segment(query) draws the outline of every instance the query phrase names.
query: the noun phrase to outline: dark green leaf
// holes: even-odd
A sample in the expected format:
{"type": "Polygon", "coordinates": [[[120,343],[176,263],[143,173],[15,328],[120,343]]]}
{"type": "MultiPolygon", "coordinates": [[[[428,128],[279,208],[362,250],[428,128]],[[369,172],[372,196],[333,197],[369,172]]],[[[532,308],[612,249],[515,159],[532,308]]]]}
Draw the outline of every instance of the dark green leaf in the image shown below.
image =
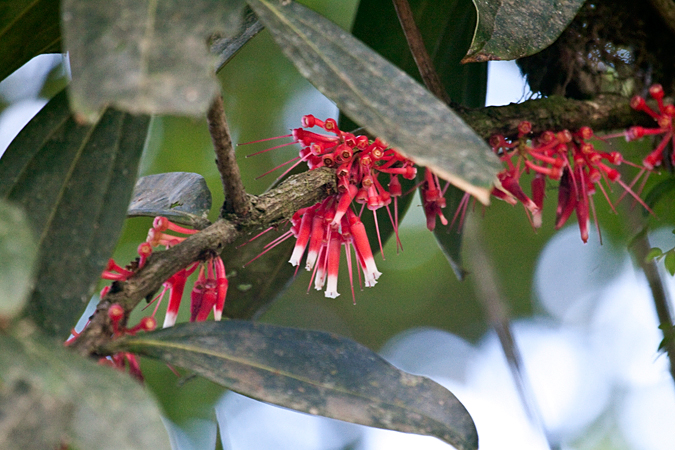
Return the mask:
{"type": "Polygon", "coordinates": [[[311,10],[292,2],[286,5],[270,0],[247,0],[251,6],[285,53],[294,63],[302,75],[339,106],[342,111],[373,134],[384,139],[418,164],[432,167],[439,175],[485,202],[489,202],[489,190],[500,168],[500,163],[485,142],[445,105],[407,75],[347,33],[311,10]]]}
{"type": "Polygon", "coordinates": [[[217,54],[216,72],[220,71],[229,60],[251,39],[261,31],[263,27],[253,12],[250,7],[246,7],[244,14],[244,18],[238,31],[233,37],[216,37],[211,44],[211,53],[217,54]]]}
{"type": "Polygon", "coordinates": [[[214,72],[214,55],[209,54],[207,42],[212,33],[219,31],[227,35],[237,32],[240,23],[243,0],[195,0],[111,2],[107,0],[64,0],[63,5],[63,25],[65,46],[70,55],[72,75],[71,100],[74,110],[90,120],[96,117],[100,110],[110,104],[137,113],[159,113],[203,116],[219,88],[214,72]]]}
{"type": "Polygon", "coordinates": [[[3,450],[59,449],[64,442],[75,448],[98,450],[139,449],[170,449],[157,405],[142,386],[127,376],[76,355],[34,333],[26,334],[26,323],[19,326],[22,330],[14,337],[0,334],[0,446],[3,450]]]}
{"type": "MultiPolygon", "coordinates": [[[[666,196],[666,197],[675,190],[675,177],[669,177],[655,185],[648,193],[645,197],[645,202],[649,207],[650,209],[654,209],[657,203],[666,196]]],[[[643,209],[643,215],[648,215],[649,211],[643,209]]]]}
{"type": "Polygon", "coordinates": [[[287,239],[252,262],[251,261],[265,251],[265,246],[288,231],[287,227],[282,227],[278,230],[271,230],[258,238],[240,247],[246,241],[254,236],[248,236],[236,243],[233,248],[225,250],[221,255],[226,265],[229,283],[228,294],[224,309],[224,315],[229,318],[246,319],[259,318],[292,281],[296,269],[288,261],[296,239],[287,239]]]}
{"type": "Polygon", "coordinates": [[[36,243],[29,224],[23,211],[10,203],[0,199],[0,322],[4,318],[10,318],[16,316],[26,303],[33,279],[34,265],[37,253],[36,243]]]}
{"type": "MultiPolygon", "coordinates": [[[[434,235],[442,251],[458,279],[463,280],[466,273],[463,267],[461,255],[462,233],[464,221],[464,213],[470,205],[461,203],[464,198],[465,193],[453,186],[449,186],[445,194],[446,206],[444,213],[449,223],[448,227],[437,223],[434,231],[434,235]]],[[[465,201],[471,202],[471,199],[465,199],[465,201]]]]}
{"type": "Polygon", "coordinates": [[[665,267],[668,272],[669,272],[671,276],[675,275],[675,250],[670,250],[665,254],[664,263],[665,267]]]}
{"type": "MultiPolygon", "coordinates": [[[[423,37],[427,50],[431,57],[442,83],[452,100],[469,107],[484,107],[487,78],[487,64],[462,65],[460,61],[468,49],[475,26],[475,8],[471,0],[412,0],[410,4],[417,25],[423,37]]],[[[415,79],[421,82],[421,77],[407,43],[391,0],[361,0],[352,31],[353,35],[415,79]]]]}
{"type": "Polygon", "coordinates": [[[0,196],[23,206],[38,239],[37,283],[27,309],[28,313],[42,329],[60,339],[66,339],[71,328],[82,313],[119,236],[137,174],[137,169],[149,123],[149,116],[132,116],[109,108],[95,125],[79,125],[70,114],[66,94],[62,91],[20,132],[0,160],[0,196]]]}
{"type": "Polygon", "coordinates": [[[429,379],[400,371],[366,348],[348,339],[329,333],[280,327],[266,324],[232,320],[225,322],[208,322],[183,324],[163,330],[127,338],[112,343],[114,351],[126,350],[161,359],[170,364],[189,368],[209,379],[244,395],[297,410],[365,425],[434,436],[461,449],[477,449],[478,440],[474,424],[468,412],[453,394],[429,379]]]}
{"type": "Polygon", "coordinates": [[[207,218],[212,202],[211,193],[203,177],[199,174],[183,172],[170,172],[142,177],[137,180],[127,214],[129,217],[144,216],[163,216],[174,222],[201,228],[207,224],[207,218]]]}
{"type": "MultiPolygon", "coordinates": [[[[487,64],[461,65],[460,61],[469,45],[475,22],[475,9],[471,0],[418,0],[411,2],[411,8],[440,78],[448,93],[453,100],[470,107],[484,107],[487,77],[487,64]]],[[[421,78],[412,55],[408,50],[401,51],[407,44],[392,2],[388,0],[362,0],[354,23],[353,34],[397,66],[416,79],[421,78]]],[[[451,231],[437,224],[434,234],[456,275],[462,280],[464,273],[460,257],[461,237],[461,229],[459,219],[451,231]]],[[[446,207],[444,212],[450,221],[463,197],[463,191],[451,186],[446,193],[446,207]]],[[[423,169],[418,172],[418,182],[424,181],[424,173],[423,169]]]]}
{"type": "Polygon", "coordinates": [[[463,62],[482,62],[490,60],[510,60],[531,55],[540,51],[552,44],[573,19],[585,0],[473,0],[479,16],[472,44],[463,62]]]}
{"type": "Polygon", "coordinates": [[[3,1],[0,5],[0,50],[0,80],[5,78],[24,64],[34,57],[43,53],[56,53],[60,52],[59,1],[55,0],[13,0],[11,1],[3,1]]]}

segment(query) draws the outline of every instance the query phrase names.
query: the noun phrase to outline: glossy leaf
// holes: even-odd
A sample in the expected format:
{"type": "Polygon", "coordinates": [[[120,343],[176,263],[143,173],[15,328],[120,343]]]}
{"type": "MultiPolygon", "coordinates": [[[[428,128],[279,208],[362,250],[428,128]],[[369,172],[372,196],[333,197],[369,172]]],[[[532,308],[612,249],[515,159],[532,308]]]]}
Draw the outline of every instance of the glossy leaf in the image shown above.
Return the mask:
{"type": "Polygon", "coordinates": [[[23,206],[38,239],[39,261],[36,274],[37,281],[26,311],[42,329],[60,339],[65,339],[88,303],[100,275],[118,239],[136,178],[138,166],[149,124],[149,116],[133,116],[111,109],[107,110],[95,125],[79,125],[69,111],[65,90],[52,99],[45,107],[20,133],[0,160],[0,196],[23,206]]]}
{"type": "Polygon", "coordinates": [[[552,44],[569,24],[585,1],[581,0],[473,0],[479,17],[471,46],[463,62],[482,62],[492,60],[510,60],[531,55],[540,51],[552,44]]]}
{"type": "Polygon", "coordinates": [[[23,330],[13,337],[0,333],[0,421],[0,448],[7,450],[42,449],[56,449],[67,443],[73,448],[98,450],[129,449],[170,449],[168,439],[156,403],[141,385],[113,369],[101,366],[46,340],[44,336],[34,334],[26,335],[23,330]]]}
{"type": "Polygon", "coordinates": [[[65,50],[69,51],[72,73],[71,100],[74,110],[92,121],[105,106],[112,105],[136,113],[152,114],[157,113],[202,116],[219,89],[214,72],[214,56],[208,52],[207,40],[215,31],[230,35],[239,28],[244,0],[155,0],[112,2],[105,0],[65,0],[62,7],[65,50]]]}
{"type": "Polygon", "coordinates": [[[212,201],[211,194],[204,178],[199,174],[183,172],[171,172],[141,177],[137,180],[127,213],[128,217],[145,216],[153,217],[163,216],[174,222],[199,228],[206,224],[212,201]]]}
{"type": "Polygon", "coordinates": [[[445,105],[407,75],[337,26],[303,6],[292,2],[284,5],[272,0],[247,0],[263,23],[270,31],[286,55],[296,66],[301,74],[338,105],[342,111],[373,134],[383,139],[419,164],[432,167],[439,175],[485,202],[489,202],[489,190],[500,168],[499,162],[485,142],[445,105]]]}
{"type": "Polygon", "coordinates": [[[0,199],[0,320],[16,316],[21,310],[27,301],[33,279],[34,267],[37,250],[35,240],[29,223],[22,209],[10,203],[0,199]]]}
{"type": "Polygon", "coordinates": [[[239,50],[251,39],[261,31],[263,27],[249,6],[245,8],[244,15],[244,19],[235,35],[231,37],[217,37],[211,44],[211,52],[217,56],[216,68],[216,72],[220,71],[239,50]]]}
{"type": "Polygon", "coordinates": [[[60,45],[61,37],[59,22],[59,0],[13,0],[3,2],[0,6],[0,43],[0,80],[5,78],[24,64],[34,57],[43,53],[57,53],[61,51],[60,45]]]}
{"type": "Polygon", "coordinates": [[[252,322],[231,320],[226,322],[207,322],[183,324],[163,330],[127,338],[111,343],[113,351],[125,350],[161,359],[170,364],[189,368],[209,379],[244,395],[300,411],[376,427],[434,436],[451,444],[460,450],[477,448],[478,440],[474,424],[468,412],[452,393],[429,379],[400,371],[367,348],[348,339],[329,333],[288,328],[252,322]]]}

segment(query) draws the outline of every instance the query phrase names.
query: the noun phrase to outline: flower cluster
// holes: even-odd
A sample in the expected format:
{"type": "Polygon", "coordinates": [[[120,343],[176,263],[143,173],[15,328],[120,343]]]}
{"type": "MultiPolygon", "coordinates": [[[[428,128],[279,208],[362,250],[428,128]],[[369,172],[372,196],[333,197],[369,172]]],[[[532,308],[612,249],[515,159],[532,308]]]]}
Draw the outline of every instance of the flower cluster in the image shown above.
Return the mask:
{"type": "MultiPolygon", "coordinates": [[[[675,116],[675,107],[671,104],[665,105],[663,101],[664,95],[663,87],[659,84],[655,84],[650,87],[649,92],[652,97],[658,103],[658,112],[656,112],[649,107],[643,97],[638,96],[634,96],[631,100],[630,104],[633,109],[647,113],[656,121],[658,127],[652,128],[644,128],[639,126],[631,127],[623,133],[627,141],[631,141],[649,135],[663,135],[662,139],[655,149],[644,158],[643,163],[644,167],[648,170],[652,170],[661,165],[665,158],[664,151],[668,143],[675,139],[673,135],[673,119],[675,116]]],[[[671,161],[675,166],[675,153],[671,153],[671,161]]]]}
{"type": "MultiPolygon", "coordinates": [[[[218,255],[213,255],[203,262],[198,261],[172,275],[163,285],[163,289],[149,304],[156,303],[152,316],[143,318],[140,323],[150,319],[155,323],[155,315],[166,293],[169,292],[169,299],[163,327],[169,327],[175,324],[186,283],[189,276],[199,268],[199,274],[191,293],[190,321],[205,321],[212,310],[216,321],[221,319],[228,287],[224,263],[218,255]]],[[[152,228],[149,229],[146,241],[138,246],[138,258],[125,267],[120,266],[111,258],[101,276],[103,279],[115,281],[126,281],[145,265],[154,248],[161,245],[168,248],[185,240],[187,236],[179,236],[166,232],[171,231],[182,234],[194,234],[199,230],[188,229],[175,224],[164,217],[159,216],[154,219],[152,228]]],[[[113,307],[120,309],[120,305],[113,305],[110,310],[110,317],[113,324],[115,335],[121,334],[117,330],[123,330],[125,335],[136,328],[130,330],[121,328],[119,322],[123,316],[113,311],[113,307]]],[[[102,299],[109,291],[112,286],[106,286],[99,292],[102,299]]],[[[74,338],[67,340],[68,345],[74,338]]],[[[73,332],[75,338],[78,334],[73,332]]]]}
{"type": "MultiPolygon", "coordinates": [[[[403,194],[399,175],[410,180],[415,179],[416,171],[413,163],[379,139],[370,141],[367,136],[340,131],[334,119],[320,120],[311,115],[302,117],[302,127],[294,129],[290,135],[280,137],[293,137],[293,142],[281,145],[301,144],[300,155],[287,163],[296,162],[291,168],[305,161],[311,170],[321,167],[335,168],[337,177],[337,193],[314,205],[297,211],[291,220],[291,230],[284,237],[295,236],[296,243],[289,262],[298,267],[306,250],[305,268],[312,272],[312,280],[317,291],[325,288],[325,297],[337,298],[337,281],[341,251],[344,246],[353,292],[351,248],[355,252],[359,278],[362,271],[366,287],[374,286],[381,274],[377,269],[363,223],[360,218],[364,208],[371,210],[377,227],[377,210],[383,207],[387,209],[398,243],[398,215],[397,198],[403,194]],[[330,134],[325,134],[306,130],[317,126],[330,134]],[[378,178],[383,174],[389,176],[386,188],[378,178]],[[362,204],[358,214],[353,208],[353,203],[362,204]],[[390,207],[393,201],[393,215],[390,207]]],[[[429,194],[429,202],[438,202],[437,192],[429,194]]],[[[280,147],[276,146],[264,151],[280,147]]]]}
{"type": "Polygon", "coordinates": [[[536,137],[529,137],[532,125],[528,122],[521,122],[517,139],[510,140],[498,135],[491,138],[490,145],[507,167],[497,175],[501,185],[494,188],[491,194],[511,204],[522,203],[531,218],[532,225],[537,228],[542,225],[542,213],[547,179],[559,181],[555,228],[560,229],[575,211],[582,239],[586,243],[589,236],[589,212],[592,212],[598,229],[593,197],[597,190],[601,191],[614,211],[614,207],[609,199],[604,184],[616,183],[646,208],[644,202],[622,181],[619,172],[613,167],[625,162],[620,152],[604,152],[597,150],[589,140],[595,135],[589,127],[584,127],[573,133],[567,130],[555,133],[551,131],[547,131],[536,137]],[[520,178],[523,173],[534,173],[531,183],[531,198],[527,196],[520,185],[520,178]]]}

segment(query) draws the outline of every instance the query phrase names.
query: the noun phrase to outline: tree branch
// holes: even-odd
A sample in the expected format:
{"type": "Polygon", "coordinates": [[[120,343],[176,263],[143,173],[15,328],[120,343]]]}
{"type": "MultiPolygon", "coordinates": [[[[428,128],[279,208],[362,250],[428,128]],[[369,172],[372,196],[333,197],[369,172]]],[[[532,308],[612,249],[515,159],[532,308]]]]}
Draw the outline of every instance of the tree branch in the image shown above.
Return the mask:
{"type": "Polygon", "coordinates": [[[475,132],[486,140],[495,134],[501,134],[507,136],[514,136],[518,135],[517,126],[521,121],[531,121],[533,134],[540,133],[547,130],[558,131],[565,129],[573,131],[577,130],[583,126],[590,126],[595,132],[623,129],[636,125],[649,126],[654,126],[654,120],[646,114],[632,110],[629,105],[629,100],[624,97],[613,95],[601,95],[592,100],[576,100],[553,96],[549,98],[530,100],[520,104],[512,104],[504,106],[471,109],[467,108],[460,108],[456,111],[475,132]]]}
{"type": "MultiPolygon", "coordinates": [[[[327,169],[319,169],[291,177],[276,188],[258,197],[250,197],[248,215],[233,214],[228,220],[220,220],[171,249],[153,254],[143,268],[134,276],[125,282],[114,283],[110,291],[101,301],[90,323],[72,346],[79,352],[86,355],[97,354],[99,348],[111,339],[112,329],[107,314],[108,307],[114,303],[120,303],[128,313],[143,299],[154,294],[171,275],[195,261],[203,259],[232,242],[246,230],[270,225],[290,218],[294,212],[301,208],[319,201],[335,189],[335,172],[327,169]]],[[[628,99],[616,96],[601,96],[593,100],[581,101],[553,97],[546,99],[531,100],[522,104],[475,109],[459,108],[458,113],[478,134],[487,139],[494,134],[517,135],[517,126],[523,119],[532,122],[534,131],[570,129],[574,130],[586,125],[598,132],[624,128],[634,125],[654,125],[650,116],[630,110],[628,99]]],[[[224,176],[224,186],[229,184],[230,176],[224,176]]],[[[246,196],[242,189],[234,189],[246,196]]],[[[233,177],[241,182],[237,174],[233,177]]]]}
{"type": "Polygon", "coordinates": [[[82,355],[99,355],[99,349],[112,339],[112,325],[107,313],[110,306],[116,303],[124,307],[127,315],[145,298],[151,297],[171,275],[195,261],[204,260],[235,240],[247,230],[260,227],[266,227],[288,219],[299,209],[316,203],[335,191],[335,172],[329,169],[321,168],[290,177],[276,188],[260,196],[252,198],[249,215],[237,222],[222,219],[198,233],[191,236],[181,243],[164,251],[152,254],[142,269],[126,281],[114,283],[109,292],[99,303],[96,310],[89,323],[71,347],[82,355]]]}
{"type": "Polygon", "coordinates": [[[240,217],[244,217],[248,214],[250,206],[248,197],[245,191],[238,166],[236,162],[235,153],[225,115],[222,98],[219,94],[214,100],[207,114],[207,120],[216,156],[216,164],[221,176],[225,197],[225,202],[221,210],[221,217],[227,214],[234,214],[240,217]]]}

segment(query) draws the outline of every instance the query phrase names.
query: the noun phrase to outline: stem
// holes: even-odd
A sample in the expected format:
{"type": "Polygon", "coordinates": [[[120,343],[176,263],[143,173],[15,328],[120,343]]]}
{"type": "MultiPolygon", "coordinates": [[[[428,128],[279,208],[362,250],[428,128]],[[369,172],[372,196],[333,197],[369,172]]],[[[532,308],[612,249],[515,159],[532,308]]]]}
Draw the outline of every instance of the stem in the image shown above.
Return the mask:
{"type": "Polygon", "coordinates": [[[294,212],[301,208],[316,203],[335,191],[335,172],[324,168],[310,171],[290,177],[276,188],[258,197],[252,197],[249,215],[238,222],[222,219],[205,229],[189,237],[181,243],[164,251],[153,253],[142,268],[125,282],[114,283],[109,292],[99,303],[91,321],[71,347],[83,355],[99,355],[99,349],[112,339],[112,325],[107,313],[110,306],[116,303],[124,307],[127,314],[137,306],[143,299],[153,295],[171,275],[195,261],[203,260],[218,252],[244,233],[248,229],[259,227],[265,228],[290,218],[294,212]]]}
{"type": "Polygon", "coordinates": [[[235,214],[240,217],[244,217],[248,214],[250,206],[235,157],[235,152],[230,135],[224,110],[222,96],[218,95],[214,100],[207,114],[207,120],[216,156],[216,162],[217,168],[220,173],[225,195],[225,200],[221,212],[221,217],[227,214],[235,214]]]}
{"type": "Polygon", "coordinates": [[[451,100],[441,83],[440,78],[426,49],[421,33],[414,20],[412,12],[408,0],[392,0],[411,52],[423,80],[426,86],[434,95],[447,104],[451,104],[451,100]]]}
{"type": "Polygon", "coordinates": [[[671,377],[675,383],[675,340],[672,336],[673,324],[672,312],[668,300],[661,275],[655,262],[653,259],[645,260],[651,248],[647,232],[648,228],[643,218],[639,209],[635,208],[624,207],[624,211],[627,215],[629,224],[634,234],[637,230],[636,236],[629,247],[632,251],[635,261],[642,269],[648,282],[652,295],[660,327],[663,333],[664,339],[664,347],[669,360],[671,377]]]}
{"type": "Polygon", "coordinates": [[[675,32],[675,2],[672,0],[650,0],[650,2],[656,10],[663,20],[665,24],[669,27],[671,31],[675,32]]]}
{"type": "MultiPolygon", "coordinates": [[[[472,269],[474,284],[477,290],[476,295],[481,303],[491,325],[495,330],[513,378],[517,391],[526,413],[534,426],[539,430],[546,440],[548,441],[542,417],[537,405],[531,386],[524,370],[521,353],[514,339],[509,320],[508,308],[504,299],[501,295],[492,262],[482,246],[475,221],[469,218],[464,234],[465,243],[467,248],[466,252],[472,256],[472,269]]],[[[547,446],[552,448],[549,442],[547,446]]]]}

